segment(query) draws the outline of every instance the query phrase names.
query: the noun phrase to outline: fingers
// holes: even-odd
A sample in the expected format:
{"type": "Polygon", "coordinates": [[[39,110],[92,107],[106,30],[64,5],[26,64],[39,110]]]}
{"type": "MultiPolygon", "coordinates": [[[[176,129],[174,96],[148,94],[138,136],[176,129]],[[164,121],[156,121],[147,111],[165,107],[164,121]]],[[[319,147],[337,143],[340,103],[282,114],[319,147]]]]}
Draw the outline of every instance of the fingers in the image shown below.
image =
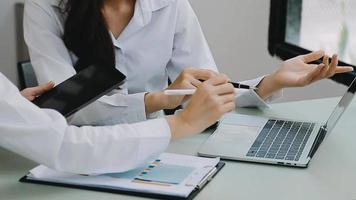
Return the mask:
{"type": "Polygon", "coordinates": [[[190,80],[190,82],[193,88],[195,87],[195,88],[199,87],[202,83],[201,81],[193,78],[190,80]]]}
{"type": "MultiPolygon", "coordinates": [[[[222,79],[216,79],[217,81],[221,81],[222,84],[220,85],[213,86],[212,94],[213,93],[218,96],[217,98],[221,105],[222,103],[223,105],[223,112],[228,112],[234,109],[235,109],[235,89],[232,84],[228,83],[223,83],[225,82],[227,77],[225,77],[224,75],[220,78],[222,79]]],[[[218,83],[220,82],[215,82],[218,83]]]]}
{"type": "Polygon", "coordinates": [[[218,73],[214,71],[205,69],[192,69],[188,68],[190,69],[186,69],[182,72],[184,73],[187,73],[194,77],[195,79],[200,80],[204,80],[204,81],[209,79],[213,77],[218,75],[218,73]]]}
{"type": "Polygon", "coordinates": [[[233,85],[229,83],[224,83],[226,84],[219,85],[215,87],[214,86],[214,91],[215,89],[216,93],[221,94],[233,94],[234,96],[235,90],[235,89],[233,85]]]}
{"type": "Polygon", "coordinates": [[[230,102],[223,105],[222,108],[223,113],[227,113],[235,110],[236,106],[236,104],[233,100],[233,102],[230,102]]]}
{"type": "Polygon", "coordinates": [[[325,76],[326,78],[329,72],[330,67],[329,62],[329,56],[326,55],[323,57],[323,61],[324,67],[321,71],[319,76],[321,77],[320,79],[324,78],[325,76]]]}
{"type": "Polygon", "coordinates": [[[229,80],[227,76],[222,74],[212,78],[208,80],[203,83],[203,88],[205,88],[205,92],[211,94],[209,95],[215,96],[216,100],[223,104],[236,101],[235,100],[235,89],[232,84],[228,83],[229,80]]]}
{"type": "Polygon", "coordinates": [[[307,85],[311,83],[319,77],[321,72],[325,66],[325,64],[321,64],[316,67],[309,73],[305,76],[301,82],[301,86],[307,85]]]}
{"type": "Polygon", "coordinates": [[[316,51],[302,56],[303,60],[305,63],[309,63],[317,60],[321,58],[325,55],[325,52],[320,50],[321,51],[316,51]]]}
{"type": "Polygon", "coordinates": [[[306,85],[316,81],[334,76],[335,74],[342,73],[350,72],[354,70],[352,67],[346,66],[338,66],[338,57],[335,53],[332,57],[331,62],[328,60],[330,59],[326,54],[323,58],[323,64],[319,65],[320,66],[315,67],[315,65],[309,65],[310,68],[314,67],[314,69],[309,72],[308,73],[301,81],[301,85],[306,85]]]}
{"type": "Polygon", "coordinates": [[[341,66],[337,67],[335,72],[336,74],[341,73],[345,73],[354,71],[354,68],[353,67],[345,66],[341,66]]]}
{"type": "Polygon", "coordinates": [[[36,96],[38,96],[52,89],[55,85],[55,83],[51,81],[52,82],[47,82],[49,83],[45,84],[35,87],[32,88],[32,92],[33,94],[31,95],[36,96]]]}
{"type": "Polygon", "coordinates": [[[24,96],[27,100],[32,101],[36,100],[35,99],[35,97],[33,96],[24,96]]]}
{"type": "Polygon", "coordinates": [[[235,98],[235,94],[231,93],[229,94],[227,94],[220,96],[221,102],[225,104],[231,102],[235,102],[236,96],[235,98]]]}
{"type": "Polygon", "coordinates": [[[186,68],[188,69],[184,69],[180,75],[170,86],[172,88],[188,88],[193,89],[199,87],[200,84],[201,86],[202,81],[199,80],[203,80],[204,81],[218,75],[218,73],[214,71],[205,69],[200,69],[186,68]]]}
{"type": "Polygon", "coordinates": [[[221,75],[218,75],[209,79],[210,80],[208,80],[203,83],[209,84],[215,86],[227,83],[229,82],[229,78],[224,74],[219,74],[221,75]]]}
{"type": "Polygon", "coordinates": [[[327,67],[329,64],[329,56],[325,55],[323,58],[323,62],[327,67]]]}
{"type": "Polygon", "coordinates": [[[350,72],[354,70],[352,67],[344,66],[338,66],[338,57],[336,54],[332,56],[331,64],[330,62],[329,64],[329,57],[327,56],[324,57],[323,62],[325,64],[325,68],[321,71],[320,78],[321,79],[325,78],[329,78],[333,76],[338,73],[343,73],[350,72]]]}
{"type": "MultiPolygon", "coordinates": [[[[332,58],[331,64],[328,67],[328,71],[326,72],[326,76],[325,78],[333,76],[335,74],[338,63],[338,59],[337,55],[333,55],[332,58]]],[[[330,61],[326,62],[329,63],[329,62],[330,61]]]]}

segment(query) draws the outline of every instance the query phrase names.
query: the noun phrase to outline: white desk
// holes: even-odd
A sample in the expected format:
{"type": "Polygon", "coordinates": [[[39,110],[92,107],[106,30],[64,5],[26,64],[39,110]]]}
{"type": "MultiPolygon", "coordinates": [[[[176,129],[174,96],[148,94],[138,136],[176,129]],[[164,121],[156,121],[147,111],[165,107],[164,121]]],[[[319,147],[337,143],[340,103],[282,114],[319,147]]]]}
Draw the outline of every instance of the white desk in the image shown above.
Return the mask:
{"type": "MultiPolygon", "coordinates": [[[[300,169],[256,164],[237,162],[228,162],[221,172],[207,186],[195,199],[199,200],[232,199],[249,199],[253,200],[268,199],[283,199],[341,200],[356,200],[356,100],[345,114],[341,121],[331,135],[326,138],[307,169],[300,169]]],[[[84,200],[99,199],[103,200],[110,199],[130,200],[142,198],[105,193],[30,184],[19,183],[18,179],[24,175],[28,170],[36,166],[34,163],[1,149],[0,150],[0,200],[46,200],[69,199],[84,200]]],[[[307,120],[326,121],[339,98],[326,99],[277,104],[270,109],[264,111],[240,109],[238,113],[251,114],[307,120]]],[[[204,133],[195,137],[179,141],[170,145],[168,152],[195,155],[199,146],[207,139],[210,133],[204,133]]]]}

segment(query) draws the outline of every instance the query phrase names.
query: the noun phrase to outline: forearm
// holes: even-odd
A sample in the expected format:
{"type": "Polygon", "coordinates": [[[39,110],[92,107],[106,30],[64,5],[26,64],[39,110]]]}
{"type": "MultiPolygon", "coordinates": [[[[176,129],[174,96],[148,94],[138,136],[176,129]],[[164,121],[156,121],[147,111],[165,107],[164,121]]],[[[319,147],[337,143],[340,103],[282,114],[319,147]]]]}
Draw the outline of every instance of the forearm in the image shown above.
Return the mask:
{"type": "Polygon", "coordinates": [[[0,117],[12,118],[13,124],[6,121],[0,122],[1,135],[0,146],[14,152],[38,163],[60,171],[82,174],[97,174],[128,171],[134,169],[155,158],[167,149],[171,136],[170,129],[165,119],[158,119],[132,124],[125,124],[113,126],[93,127],[82,127],[68,126],[65,118],[57,112],[50,110],[41,110],[23,99],[15,101],[11,100],[16,103],[10,104],[2,104],[0,107],[2,111],[0,117]]]}
{"type": "Polygon", "coordinates": [[[169,116],[166,118],[168,123],[171,130],[171,140],[176,140],[191,136],[191,135],[195,134],[192,132],[192,128],[178,116],[176,115],[171,115],[173,116],[169,116]]]}
{"type": "Polygon", "coordinates": [[[146,114],[149,114],[160,111],[161,110],[166,109],[166,98],[163,92],[155,92],[153,93],[147,93],[145,96],[145,106],[146,114]]]}
{"type": "Polygon", "coordinates": [[[122,172],[132,170],[157,157],[164,152],[169,144],[171,136],[169,127],[165,119],[156,119],[132,124],[123,124],[114,126],[94,127],[77,127],[71,126],[67,128],[62,143],[59,158],[56,163],[58,168],[64,171],[68,171],[80,173],[99,173],[122,172]]]}

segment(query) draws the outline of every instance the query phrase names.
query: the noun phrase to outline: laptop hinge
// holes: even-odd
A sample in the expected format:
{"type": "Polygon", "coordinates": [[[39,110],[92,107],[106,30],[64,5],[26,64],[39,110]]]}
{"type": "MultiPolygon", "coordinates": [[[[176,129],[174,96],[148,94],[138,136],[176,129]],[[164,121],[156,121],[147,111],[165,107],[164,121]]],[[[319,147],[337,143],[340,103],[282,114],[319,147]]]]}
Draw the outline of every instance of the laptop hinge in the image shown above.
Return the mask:
{"type": "Polygon", "coordinates": [[[327,126],[325,125],[320,128],[316,138],[308,155],[308,157],[312,158],[317,150],[324,139],[326,135],[327,131],[327,126]]]}

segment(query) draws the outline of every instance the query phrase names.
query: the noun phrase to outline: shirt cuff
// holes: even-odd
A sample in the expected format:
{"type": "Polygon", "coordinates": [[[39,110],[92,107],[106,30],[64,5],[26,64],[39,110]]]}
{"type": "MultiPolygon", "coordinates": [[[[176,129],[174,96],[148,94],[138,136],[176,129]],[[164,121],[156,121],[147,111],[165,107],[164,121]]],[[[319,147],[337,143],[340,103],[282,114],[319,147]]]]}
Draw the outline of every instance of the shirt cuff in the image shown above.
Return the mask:
{"type": "Polygon", "coordinates": [[[167,118],[158,118],[160,119],[156,119],[144,121],[139,123],[135,123],[135,129],[142,133],[141,137],[144,138],[165,138],[165,140],[170,140],[171,138],[171,130],[167,120],[165,119],[167,118]]]}
{"type": "MultiPolygon", "coordinates": [[[[236,103],[238,107],[254,107],[263,108],[267,108],[271,107],[267,104],[283,96],[283,90],[280,90],[270,97],[268,99],[264,100],[253,90],[246,90],[238,89],[238,94],[236,99],[236,103]]],[[[257,87],[266,76],[263,76],[256,79],[240,82],[244,84],[252,86],[257,87]]]]}
{"type": "Polygon", "coordinates": [[[129,119],[134,122],[138,122],[147,120],[146,110],[145,105],[145,101],[144,101],[146,93],[138,93],[129,95],[131,97],[127,99],[128,107],[129,108],[128,113],[129,119]]]}
{"type": "Polygon", "coordinates": [[[111,123],[109,124],[126,123],[132,123],[139,122],[147,120],[145,107],[145,103],[144,101],[146,93],[127,94],[127,91],[122,90],[111,95],[107,95],[102,97],[97,101],[102,104],[103,108],[108,109],[109,114],[105,115],[108,116],[103,119],[107,122],[111,118],[115,119],[116,118],[121,118],[120,120],[110,121],[116,123],[111,123]],[[114,108],[115,112],[109,112],[114,108]]]}
{"type": "Polygon", "coordinates": [[[141,135],[140,138],[141,143],[139,151],[140,151],[140,155],[144,155],[148,153],[148,151],[150,156],[149,156],[148,160],[152,160],[157,158],[160,154],[166,151],[171,140],[171,130],[167,121],[165,118],[158,118],[160,119],[148,120],[144,122],[138,123],[137,123],[135,128],[138,130],[143,130],[141,135]]]}
{"type": "Polygon", "coordinates": [[[144,121],[151,118],[158,118],[154,116],[159,116],[159,112],[158,114],[155,113],[149,116],[146,116],[145,103],[144,101],[146,93],[127,94],[127,91],[116,91],[111,95],[106,95],[77,113],[76,113],[74,117],[71,117],[70,124],[81,125],[95,125],[99,126],[104,125],[112,125],[124,123],[132,123],[144,121]]]}

